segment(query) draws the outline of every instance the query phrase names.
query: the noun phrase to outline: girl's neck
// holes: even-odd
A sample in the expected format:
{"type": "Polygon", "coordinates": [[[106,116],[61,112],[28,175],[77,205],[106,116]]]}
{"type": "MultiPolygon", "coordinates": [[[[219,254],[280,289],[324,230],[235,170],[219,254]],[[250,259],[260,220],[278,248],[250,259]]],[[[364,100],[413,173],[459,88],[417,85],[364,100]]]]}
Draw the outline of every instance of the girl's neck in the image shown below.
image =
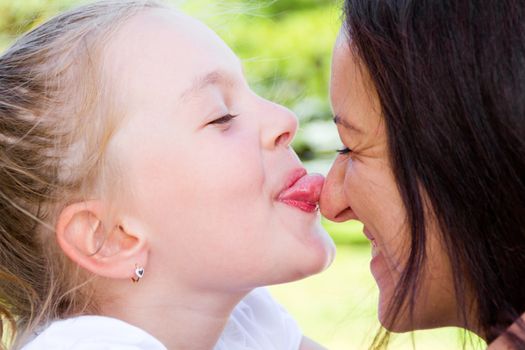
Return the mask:
{"type": "Polygon", "coordinates": [[[249,291],[234,293],[185,290],[153,291],[145,284],[132,289],[134,293],[126,294],[119,294],[118,298],[108,298],[106,302],[101,303],[101,310],[103,315],[117,318],[144,330],[156,338],[169,349],[177,349],[208,350],[213,348],[220,336],[235,306],[249,291]]]}

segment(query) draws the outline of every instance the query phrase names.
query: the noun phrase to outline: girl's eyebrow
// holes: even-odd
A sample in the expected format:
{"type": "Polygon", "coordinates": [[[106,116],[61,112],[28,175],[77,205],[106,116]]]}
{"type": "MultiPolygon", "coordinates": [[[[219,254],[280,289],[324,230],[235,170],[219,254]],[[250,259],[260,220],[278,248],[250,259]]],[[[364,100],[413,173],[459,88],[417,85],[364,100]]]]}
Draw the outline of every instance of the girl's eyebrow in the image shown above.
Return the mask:
{"type": "Polygon", "coordinates": [[[180,99],[184,100],[188,98],[202,90],[211,85],[222,85],[230,87],[234,85],[234,81],[231,77],[231,74],[227,74],[225,71],[219,70],[214,70],[196,78],[191,86],[187,89],[180,95],[180,99]]]}

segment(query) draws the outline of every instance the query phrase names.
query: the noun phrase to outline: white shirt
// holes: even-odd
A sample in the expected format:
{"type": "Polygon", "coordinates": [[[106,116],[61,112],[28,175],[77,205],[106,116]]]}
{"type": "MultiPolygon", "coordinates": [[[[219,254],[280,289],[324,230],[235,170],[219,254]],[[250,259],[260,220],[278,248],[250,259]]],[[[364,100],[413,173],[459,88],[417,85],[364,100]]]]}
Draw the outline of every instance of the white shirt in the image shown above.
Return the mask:
{"type": "MultiPolygon", "coordinates": [[[[297,324],[285,310],[274,300],[266,289],[260,287],[247,295],[235,308],[221,336],[213,350],[298,350],[302,339],[302,333],[297,324]]],[[[53,322],[21,349],[26,350],[141,350],[168,350],[163,344],[145,331],[117,319],[99,316],[82,316],[53,322]]]]}

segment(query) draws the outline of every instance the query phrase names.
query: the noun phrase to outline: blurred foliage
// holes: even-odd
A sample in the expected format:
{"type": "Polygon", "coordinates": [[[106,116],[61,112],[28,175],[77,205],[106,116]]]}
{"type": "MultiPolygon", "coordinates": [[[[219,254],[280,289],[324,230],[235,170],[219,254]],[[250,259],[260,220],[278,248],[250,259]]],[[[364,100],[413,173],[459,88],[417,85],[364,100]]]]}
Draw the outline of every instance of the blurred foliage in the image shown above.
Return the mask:
{"type": "Polygon", "coordinates": [[[0,0],[0,43],[4,48],[13,38],[22,33],[51,16],[64,9],[69,7],[78,2],[74,0],[0,0]]]}
{"type": "Polygon", "coordinates": [[[344,224],[331,222],[325,219],[323,219],[322,223],[324,228],[329,232],[334,241],[338,246],[346,245],[361,246],[365,246],[367,247],[371,244],[363,233],[363,223],[354,220],[343,223],[344,224]]]}
{"type": "MultiPolygon", "coordinates": [[[[299,116],[301,127],[294,143],[294,147],[303,160],[309,160],[338,147],[338,143],[335,128],[328,138],[316,132],[319,121],[326,123],[330,120],[331,113],[327,94],[332,48],[340,23],[339,1],[335,0],[226,0],[222,1],[204,0],[170,0],[188,13],[203,20],[227,42],[243,61],[247,77],[253,89],[260,95],[290,108],[299,116]]],[[[15,37],[60,11],[87,1],[71,0],[0,0],[0,47],[6,47],[15,37]]]]}
{"type": "Polygon", "coordinates": [[[278,15],[276,16],[286,15],[289,11],[308,10],[325,7],[332,4],[333,2],[329,0],[276,0],[272,1],[268,1],[268,2],[263,11],[268,14],[273,16],[278,15]]]}

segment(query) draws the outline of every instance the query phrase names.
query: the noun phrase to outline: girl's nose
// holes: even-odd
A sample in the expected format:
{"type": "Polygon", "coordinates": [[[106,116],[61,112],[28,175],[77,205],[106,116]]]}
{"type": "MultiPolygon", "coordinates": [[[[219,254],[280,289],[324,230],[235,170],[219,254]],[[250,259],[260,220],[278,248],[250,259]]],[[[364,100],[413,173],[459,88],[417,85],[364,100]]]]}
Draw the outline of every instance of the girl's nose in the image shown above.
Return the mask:
{"type": "Polygon", "coordinates": [[[322,214],[329,220],[337,222],[344,222],[352,219],[356,219],[356,217],[348,202],[344,189],[345,169],[345,162],[338,158],[334,162],[327,176],[320,198],[320,209],[322,214]]]}
{"type": "Polygon", "coordinates": [[[261,138],[262,144],[265,149],[273,149],[277,147],[288,147],[294,138],[298,127],[298,122],[294,113],[282,106],[266,101],[265,102],[269,105],[265,110],[266,114],[262,116],[261,129],[261,138]]]}

